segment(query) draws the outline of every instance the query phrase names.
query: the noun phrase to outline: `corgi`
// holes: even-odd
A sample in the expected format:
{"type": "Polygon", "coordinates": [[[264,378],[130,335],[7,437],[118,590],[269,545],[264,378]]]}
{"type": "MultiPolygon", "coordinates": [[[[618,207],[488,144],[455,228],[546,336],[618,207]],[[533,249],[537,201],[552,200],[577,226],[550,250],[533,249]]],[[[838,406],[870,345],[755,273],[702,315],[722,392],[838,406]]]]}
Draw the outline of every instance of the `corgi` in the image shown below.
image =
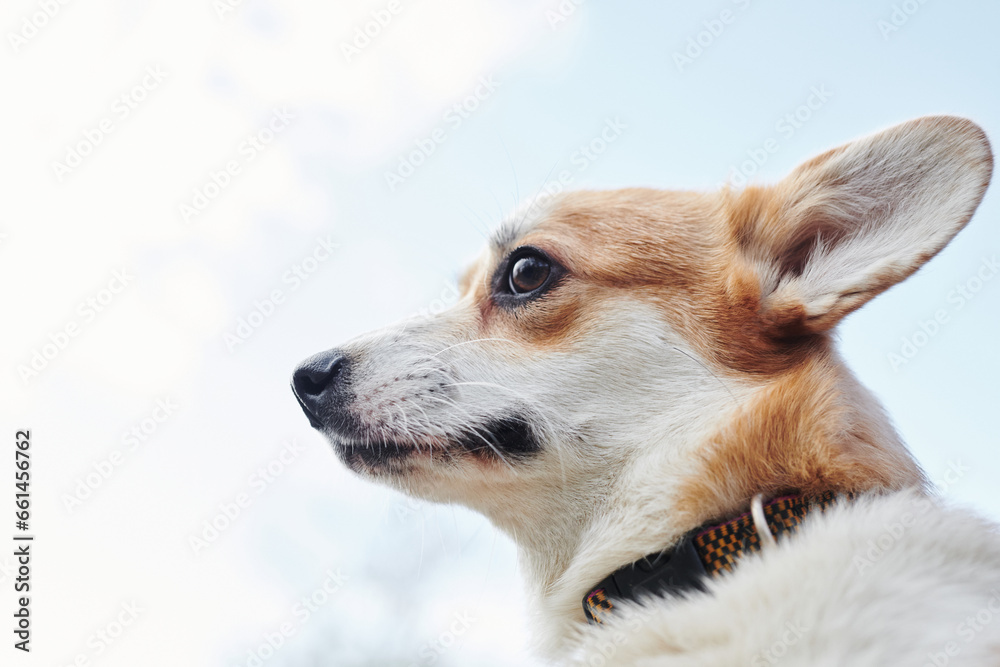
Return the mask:
{"type": "Polygon", "coordinates": [[[293,373],[292,390],[307,418],[352,472],[423,499],[464,505],[483,514],[516,543],[531,603],[527,612],[540,656],[560,665],[1000,665],[1000,535],[995,525],[941,501],[873,395],[859,383],[837,354],[832,333],[843,318],[906,277],[938,253],[973,216],[992,177],[992,154],[986,134],[969,119],[941,116],[912,120],[813,157],[776,184],[703,192],[633,189],[563,193],[523,204],[493,235],[488,246],[461,278],[459,301],[443,313],[377,331],[306,359],[293,373]]]}

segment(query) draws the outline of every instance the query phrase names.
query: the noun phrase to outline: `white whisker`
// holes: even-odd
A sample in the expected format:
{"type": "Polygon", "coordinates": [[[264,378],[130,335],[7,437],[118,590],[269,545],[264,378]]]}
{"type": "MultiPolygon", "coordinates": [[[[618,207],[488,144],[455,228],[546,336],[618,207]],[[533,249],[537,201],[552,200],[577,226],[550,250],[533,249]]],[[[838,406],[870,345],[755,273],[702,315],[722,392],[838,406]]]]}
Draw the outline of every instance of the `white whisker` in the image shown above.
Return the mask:
{"type": "Polygon", "coordinates": [[[473,343],[494,341],[505,342],[513,344],[517,344],[516,341],[504,338],[479,338],[454,344],[444,348],[431,356],[431,358],[438,356],[444,352],[460,346],[462,346],[473,343]]]}

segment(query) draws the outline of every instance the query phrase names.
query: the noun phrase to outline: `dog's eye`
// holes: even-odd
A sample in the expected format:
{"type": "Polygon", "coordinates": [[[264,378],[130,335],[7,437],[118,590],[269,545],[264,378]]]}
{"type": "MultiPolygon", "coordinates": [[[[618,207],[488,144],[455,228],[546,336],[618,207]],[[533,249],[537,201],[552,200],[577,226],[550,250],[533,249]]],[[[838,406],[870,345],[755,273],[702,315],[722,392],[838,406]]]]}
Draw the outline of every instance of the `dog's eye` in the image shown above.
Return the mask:
{"type": "Polygon", "coordinates": [[[565,269],[554,259],[550,258],[546,252],[531,246],[521,246],[509,254],[497,267],[492,278],[492,297],[495,303],[505,308],[516,308],[544,295],[547,291],[561,282],[566,274],[565,269]]]}
{"type": "Polygon", "coordinates": [[[528,254],[512,262],[509,274],[509,284],[512,294],[525,294],[535,291],[544,285],[551,272],[551,264],[547,258],[537,254],[528,254]]]}

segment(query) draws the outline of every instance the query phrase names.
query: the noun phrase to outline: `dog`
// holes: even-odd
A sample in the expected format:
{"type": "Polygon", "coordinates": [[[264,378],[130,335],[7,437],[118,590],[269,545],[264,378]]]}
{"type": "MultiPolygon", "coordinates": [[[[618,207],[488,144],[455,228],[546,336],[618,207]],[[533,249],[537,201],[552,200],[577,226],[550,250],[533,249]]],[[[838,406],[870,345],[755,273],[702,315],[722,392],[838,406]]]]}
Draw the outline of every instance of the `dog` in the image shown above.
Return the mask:
{"type": "Polygon", "coordinates": [[[992,152],[984,131],[966,118],[938,116],[915,119],[813,157],[776,184],[705,192],[634,189],[566,192],[528,202],[503,223],[460,281],[461,298],[446,312],[371,333],[307,359],[293,372],[292,389],[310,424],[327,438],[344,464],[357,474],[420,498],[470,506],[515,541],[526,577],[537,649],[548,661],[583,665],[1000,665],[1000,536],[995,525],[941,501],[873,395],[858,382],[836,353],[832,332],[841,319],[914,272],[943,248],[973,216],[992,177],[992,152]]]}

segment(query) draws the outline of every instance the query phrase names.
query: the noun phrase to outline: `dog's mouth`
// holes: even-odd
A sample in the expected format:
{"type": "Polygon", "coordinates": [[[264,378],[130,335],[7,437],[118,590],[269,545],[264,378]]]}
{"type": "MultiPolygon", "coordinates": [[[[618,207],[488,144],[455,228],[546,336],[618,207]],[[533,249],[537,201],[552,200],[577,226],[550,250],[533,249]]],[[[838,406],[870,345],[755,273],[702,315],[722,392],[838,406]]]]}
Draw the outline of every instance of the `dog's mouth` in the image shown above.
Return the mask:
{"type": "Polygon", "coordinates": [[[420,461],[435,462],[457,462],[463,459],[472,459],[484,462],[511,465],[529,458],[541,450],[537,435],[529,422],[522,417],[506,416],[487,421],[482,426],[470,427],[452,436],[425,437],[413,436],[405,438],[379,435],[377,430],[353,423],[347,429],[343,423],[334,427],[314,426],[323,432],[332,443],[339,458],[351,469],[385,472],[399,472],[407,470],[420,461]]]}
{"type": "Polygon", "coordinates": [[[339,458],[351,469],[357,471],[363,469],[383,471],[400,471],[407,468],[418,456],[430,459],[446,454],[449,450],[431,444],[419,445],[391,440],[385,440],[377,442],[366,442],[347,439],[334,435],[329,437],[339,458]]]}

